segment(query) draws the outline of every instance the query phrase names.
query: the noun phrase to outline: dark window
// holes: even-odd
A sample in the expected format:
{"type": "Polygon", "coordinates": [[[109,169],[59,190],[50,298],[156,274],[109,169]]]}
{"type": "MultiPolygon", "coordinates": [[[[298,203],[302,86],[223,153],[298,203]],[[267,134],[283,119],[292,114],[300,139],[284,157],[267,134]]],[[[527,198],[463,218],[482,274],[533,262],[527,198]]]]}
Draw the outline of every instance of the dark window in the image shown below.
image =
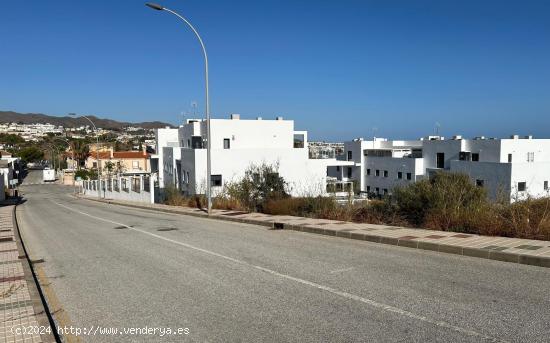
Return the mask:
{"type": "Polygon", "coordinates": [[[202,149],[203,147],[203,141],[201,136],[192,136],[191,139],[191,147],[194,149],[202,149]]]}
{"type": "Polygon", "coordinates": [[[402,179],[403,177],[403,173],[401,172],[399,172],[397,173],[398,179],[402,179]]]}
{"type": "Polygon", "coordinates": [[[93,168],[97,168],[97,162],[93,162],[93,168]]]}
{"type": "Polygon", "coordinates": [[[548,182],[549,181],[544,181],[544,190],[548,190],[549,189],[548,182]]]}
{"type": "Polygon", "coordinates": [[[512,154],[508,154],[508,163],[512,163],[512,154]]]}
{"type": "Polygon", "coordinates": [[[518,191],[520,191],[521,192],[526,190],[526,182],[518,182],[518,186],[517,187],[518,191]]]}
{"type": "Polygon", "coordinates": [[[406,174],[407,180],[412,180],[412,174],[411,173],[408,173],[406,174]]]}
{"type": "Polygon", "coordinates": [[[388,194],[388,189],[383,189],[383,194],[386,195],[388,194]]]}
{"type": "Polygon", "coordinates": [[[380,170],[376,170],[375,174],[376,176],[380,176],[380,170]]]}
{"type": "Polygon", "coordinates": [[[230,140],[229,138],[225,138],[223,141],[223,148],[226,149],[230,149],[230,140]]]}
{"type": "Polygon", "coordinates": [[[384,177],[388,177],[389,174],[387,170],[384,170],[384,174],[383,172],[384,177]]]}
{"type": "Polygon", "coordinates": [[[340,166],[337,166],[336,169],[336,171],[340,171],[340,166]]]}
{"type": "Polygon", "coordinates": [[[191,147],[191,141],[189,138],[187,141],[187,147],[191,147]]]}
{"type": "Polygon", "coordinates": [[[371,192],[370,191],[371,187],[369,186],[366,187],[367,193],[371,192]]]}
{"type": "Polygon", "coordinates": [[[222,175],[211,175],[211,180],[212,186],[222,186],[222,175]]]}
{"type": "Polygon", "coordinates": [[[479,161],[479,153],[472,153],[471,157],[472,159],[472,161],[479,161]]]}
{"type": "Polygon", "coordinates": [[[371,175],[371,169],[367,169],[367,175],[371,175]]]}
{"type": "Polygon", "coordinates": [[[376,194],[380,194],[380,190],[379,187],[376,187],[376,194]]]}
{"type": "Polygon", "coordinates": [[[476,186],[481,187],[485,186],[484,185],[484,180],[478,179],[476,181],[476,186]]]}
{"type": "Polygon", "coordinates": [[[469,152],[460,152],[459,155],[459,160],[466,161],[470,161],[471,159],[471,153],[469,152]]]}
{"type": "Polygon", "coordinates": [[[305,139],[304,134],[294,134],[294,148],[304,148],[305,144],[305,139]]]}
{"type": "Polygon", "coordinates": [[[444,168],[444,153],[437,153],[436,158],[436,167],[439,168],[444,168]]]}
{"type": "Polygon", "coordinates": [[[352,169],[353,168],[349,167],[347,169],[347,177],[350,178],[352,177],[352,169]]]}
{"type": "Polygon", "coordinates": [[[347,151],[347,159],[348,161],[352,160],[352,151],[347,151]]]}

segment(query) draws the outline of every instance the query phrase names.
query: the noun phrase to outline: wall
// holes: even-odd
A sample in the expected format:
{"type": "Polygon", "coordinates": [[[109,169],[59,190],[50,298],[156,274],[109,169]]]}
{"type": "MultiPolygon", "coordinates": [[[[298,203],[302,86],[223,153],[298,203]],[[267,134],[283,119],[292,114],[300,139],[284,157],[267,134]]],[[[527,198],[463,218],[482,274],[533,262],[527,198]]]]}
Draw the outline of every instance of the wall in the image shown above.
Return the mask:
{"type": "Polygon", "coordinates": [[[474,184],[477,180],[483,180],[489,199],[496,200],[503,197],[509,197],[511,191],[512,165],[507,163],[485,162],[461,161],[451,161],[451,171],[468,175],[474,184]]]}
{"type": "Polygon", "coordinates": [[[423,175],[424,167],[422,158],[403,158],[381,157],[368,156],[366,160],[365,171],[365,192],[368,185],[370,188],[370,192],[376,194],[376,188],[379,188],[379,194],[384,194],[384,189],[388,189],[389,194],[395,186],[404,186],[418,180],[423,175]],[[403,179],[398,179],[398,172],[402,172],[403,179]],[[411,180],[407,180],[407,173],[411,173],[411,180]],[[376,170],[380,170],[380,175],[376,177],[376,170]],[[384,171],[388,171],[388,176],[384,178],[384,171]],[[370,175],[367,175],[367,169],[370,169],[370,175]]]}
{"type": "MultiPolygon", "coordinates": [[[[222,183],[240,180],[251,163],[258,165],[264,163],[271,165],[278,165],[279,174],[288,183],[290,192],[294,196],[323,194],[326,189],[326,180],[327,166],[336,161],[321,159],[311,160],[307,158],[308,153],[306,148],[300,149],[242,149],[212,150],[212,175],[222,175],[222,183]]],[[[196,193],[203,193],[206,187],[206,149],[189,149],[183,148],[181,154],[182,174],[189,172],[189,179],[186,178],[182,190],[191,194],[196,193]]]]}
{"type": "MultiPolygon", "coordinates": [[[[149,191],[146,191],[146,187],[145,183],[148,179],[143,176],[139,176],[140,184],[139,191],[132,190],[132,177],[120,177],[109,179],[101,179],[105,182],[113,182],[113,180],[117,180],[118,184],[118,191],[114,188],[114,183],[111,183],[110,191],[107,183],[101,190],[100,197],[106,199],[112,199],[146,203],[154,203],[154,182],[153,178],[149,178],[148,185],[149,183],[149,191]],[[128,191],[124,191],[122,186],[123,182],[122,180],[126,180],[128,188],[128,191]]],[[[82,190],[83,194],[90,196],[97,196],[98,180],[93,180],[91,181],[83,181],[83,186],[82,190]],[[96,188],[94,189],[94,184],[96,188]]]]}
{"type": "Polygon", "coordinates": [[[4,178],[1,174],[0,177],[0,201],[1,201],[5,200],[5,196],[4,187],[5,187],[4,178]]]}

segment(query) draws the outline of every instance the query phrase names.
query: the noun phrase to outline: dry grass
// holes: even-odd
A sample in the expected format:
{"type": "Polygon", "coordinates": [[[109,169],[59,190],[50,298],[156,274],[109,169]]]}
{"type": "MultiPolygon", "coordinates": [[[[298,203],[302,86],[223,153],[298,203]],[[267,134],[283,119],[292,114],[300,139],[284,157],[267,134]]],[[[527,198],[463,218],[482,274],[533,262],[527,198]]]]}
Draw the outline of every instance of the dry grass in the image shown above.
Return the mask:
{"type": "MultiPolygon", "coordinates": [[[[331,197],[270,197],[261,201],[257,200],[252,210],[244,192],[240,192],[238,197],[232,196],[227,192],[223,192],[213,199],[213,207],[219,209],[245,211],[254,210],[275,215],[286,215],[367,223],[426,228],[436,230],[461,232],[485,235],[544,240],[550,240],[550,197],[518,201],[512,204],[489,202],[483,189],[473,186],[466,175],[445,173],[428,180],[424,180],[396,190],[393,197],[382,200],[372,200],[367,202],[339,204],[331,197]]],[[[166,190],[166,203],[170,205],[205,208],[206,206],[205,196],[184,197],[176,190],[166,190]]]]}

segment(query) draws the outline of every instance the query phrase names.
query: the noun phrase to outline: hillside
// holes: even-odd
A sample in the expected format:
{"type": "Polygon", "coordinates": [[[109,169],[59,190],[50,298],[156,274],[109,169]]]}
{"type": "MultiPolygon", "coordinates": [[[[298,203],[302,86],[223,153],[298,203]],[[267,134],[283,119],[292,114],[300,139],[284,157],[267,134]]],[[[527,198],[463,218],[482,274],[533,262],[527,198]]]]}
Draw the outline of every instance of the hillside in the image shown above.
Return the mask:
{"type": "MultiPolygon", "coordinates": [[[[11,122],[27,124],[40,123],[44,124],[47,123],[59,126],[60,125],[64,127],[78,127],[84,125],[89,125],[89,122],[84,118],[79,116],[77,113],[76,117],[63,116],[65,117],[52,116],[39,113],[30,113],[24,114],[11,111],[0,111],[0,123],[11,123],[11,122]]],[[[157,121],[132,123],[128,122],[121,122],[109,119],[98,118],[98,117],[91,115],[87,115],[95,124],[98,127],[106,129],[119,129],[130,126],[135,127],[140,127],[148,129],[161,128],[173,125],[157,121]]]]}

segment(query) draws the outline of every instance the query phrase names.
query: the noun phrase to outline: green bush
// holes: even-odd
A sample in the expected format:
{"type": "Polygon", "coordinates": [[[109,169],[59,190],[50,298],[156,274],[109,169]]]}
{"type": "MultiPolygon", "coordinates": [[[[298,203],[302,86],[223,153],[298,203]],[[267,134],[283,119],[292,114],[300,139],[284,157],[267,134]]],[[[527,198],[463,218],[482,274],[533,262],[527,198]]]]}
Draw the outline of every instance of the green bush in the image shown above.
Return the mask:
{"type": "Polygon", "coordinates": [[[404,187],[398,187],[394,189],[392,197],[387,200],[398,211],[401,216],[414,225],[427,225],[436,229],[446,230],[461,224],[466,215],[486,209],[488,201],[485,189],[474,185],[467,175],[447,172],[439,172],[432,177],[416,182],[404,187]]]}
{"type": "Polygon", "coordinates": [[[229,197],[237,201],[247,210],[261,212],[267,202],[271,200],[287,198],[289,196],[286,190],[287,185],[283,178],[278,175],[278,167],[264,163],[259,165],[250,165],[246,170],[243,178],[235,182],[230,182],[225,185],[224,193],[229,197]]]}

